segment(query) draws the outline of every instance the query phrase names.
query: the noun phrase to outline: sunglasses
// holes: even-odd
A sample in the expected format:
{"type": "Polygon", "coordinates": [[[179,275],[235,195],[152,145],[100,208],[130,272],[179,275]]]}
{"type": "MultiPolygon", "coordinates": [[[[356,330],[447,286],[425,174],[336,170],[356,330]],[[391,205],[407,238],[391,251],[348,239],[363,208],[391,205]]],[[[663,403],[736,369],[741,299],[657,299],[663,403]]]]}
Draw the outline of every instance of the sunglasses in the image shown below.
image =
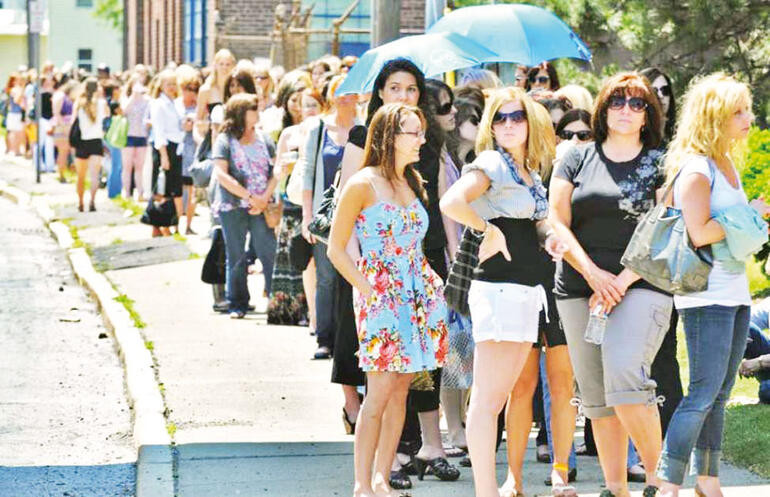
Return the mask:
{"type": "Polygon", "coordinates": [[[591,130],[573,131],[567,130],[563,130],[559,133],[559,137],[563,139],[569,141],[575,136],[581,141],[586,141],[592,139],[593,135],[591,130]]]}
{"type": "Polygon", "coordinates": [[[537,77],[532,79],[532,82],[536,82],[542,84],[548,83],[548,82],[550,78],[547,76],[539,76],[537,77]]]}
{"type": "Polygon", "coordinates": [[[479,125],[480,119],[478,116],[474,115],[472,115],[467,119],[472,125],[477,126],[479,125]]]}
{"type": "Polygon", "coordinates": [[[260,81],[269,79],[269,76],[267,75],[257,75],[256,77],[255,75],[255,80],[260,81]]]}
{"type": "Polygon", "coordinates": [[[666,85],[665,86],[657,87],[653,87],[656,92],[659,96],[664,97],[671,96],[671,91],[670,86],[666,85]]]}
{"type": "Polygon", "coordinates": [[[517,110],[509,113],[496,112],[493,117],[492,124],[500,124],[506,121],[510,121],[515,124],[520,123],[526,121],[527,117],[525,111],[521,110],[517,110]]]}
{"type": "Polygon", "coordinates": [[[425,131],[419,131],[412,132],[406,131],[401,131],[397,134],[406,135],[411,135],[421,139],[425,138],[426,134],[425,131]]]}
{"type": "Polygon", "coordinates": [[[640,97],[632,97],[628,98],[618,95],[614,95],[609,98],[609,108],[615,110],[621,110],[627,103],[632,112],[642,112],[648,105],[644,99],[640,97]]]}
{"type": "Polygon", "coordinates": [[[436,115],[438,115],[442,116],[447,115],[451,112],[453,106],[453,102],[448,102],[436,108],[436,115]]]}
{"type": "Polygon", "coordinates": [[[197,86],[192,85],[184,87],[184,90],[193,92],[197,92],[199,91],[199,87],[197,86]]]}

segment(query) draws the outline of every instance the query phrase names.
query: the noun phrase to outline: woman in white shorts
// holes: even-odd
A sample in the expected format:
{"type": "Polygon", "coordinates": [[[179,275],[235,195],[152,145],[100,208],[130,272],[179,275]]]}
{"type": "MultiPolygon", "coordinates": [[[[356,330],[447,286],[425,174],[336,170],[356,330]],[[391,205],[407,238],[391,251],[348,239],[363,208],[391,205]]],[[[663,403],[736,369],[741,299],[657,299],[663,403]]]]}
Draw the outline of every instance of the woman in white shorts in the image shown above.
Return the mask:
{"type": "Polygon", "coordinates": [[[555,257],[559,255],[564,245],[549,231],[545,220],[548,213],[547,195],[539,174],[550,166],[554,154],[555,136],[547,111],[518,88],[505,88],[493,92],[487,99],[476,143],[477,159],[464,168],[462,177],[449,189],[441,200],[441,209],[444,214],[469,228],[484,233],[479,250],[480,265],[475,269],[468,297],[475,343],[474,380],[467,420],[467,437],[477,497],[499,497],[495,471],[496,421],[538,336],[540,310],[547,306],[544,285],[548,275],[541,261],[541,240],[555,257]]]}

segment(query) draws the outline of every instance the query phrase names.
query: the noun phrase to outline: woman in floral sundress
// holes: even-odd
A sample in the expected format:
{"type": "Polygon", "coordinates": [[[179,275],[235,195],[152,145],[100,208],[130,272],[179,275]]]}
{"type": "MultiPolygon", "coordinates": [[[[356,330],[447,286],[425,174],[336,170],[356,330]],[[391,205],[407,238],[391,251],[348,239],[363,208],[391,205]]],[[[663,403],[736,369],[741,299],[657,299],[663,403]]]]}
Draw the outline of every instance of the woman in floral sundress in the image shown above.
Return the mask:
{"type": "Polygon", "coordinates": [[[392,493],[389,483],[390,470],[404,421],[406,395],[415,372],[442,367],[448,349],[445,305],[441,280],[430,267],[422,251],[422,241],[428,228],[428,215],[423,205],[426,195],[419,173],[411,166],[419,160],[419,151],[424,141],[425,118],[418,108],[400,104],[388,104],[380,108],[371,121],[364,154],[364,168],[353,176],[345,186],[336,210],[329,241],[328,256],[341,275],[354,286],[354,304],[359,342],[359,364],[367,375],[368,392],[358,418],[355,436],[355,475],[354,496],[359,497],[392,493]],[[344,249],[354,229],[362,251],[357,263],[344,249]],[[375,452],[379,452],[376,467],[372,468],[375,452]]]}

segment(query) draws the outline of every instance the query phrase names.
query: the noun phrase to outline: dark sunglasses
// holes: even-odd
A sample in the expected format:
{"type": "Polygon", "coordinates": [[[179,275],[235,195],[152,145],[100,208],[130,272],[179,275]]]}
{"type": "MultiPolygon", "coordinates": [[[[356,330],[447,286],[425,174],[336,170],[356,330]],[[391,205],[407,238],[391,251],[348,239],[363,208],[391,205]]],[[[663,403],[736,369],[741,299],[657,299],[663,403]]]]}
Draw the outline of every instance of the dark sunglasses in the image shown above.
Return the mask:
{"type": "Polygon", "coordinates": [[[532,82],[536,82],[542,84],[548,83],[548,82],[550,78],[547,76],[540,76],[535,78],[534,79],[533,77],[532,82]]]}
{"type": "Polygon", "coordinates": [[[520,123],[526,121],[527,117],[525,111],[521,110],[517,110],[509,113],[502,113],[498,111],[494,115],[492,120],[492,124],[499,124],[509,120],[513,123],[520,123]]]}
{"type": "Polygon", "coordinates": [[[199,87],[194,85],[189,85],[185,87],[184,86],[184,90],[193,92],[197,92],[199,91],[199,87]]]}
{"type": "Polygon", "coordinates": [[[620,95],[614,95],[609,98],[609,108],[616,110],[620,110],[627,104],[632,111],[637,112],[642,112],[647,107],[647,103],[642,97],[633,97],[627,98],[620,95]]]}
{"type": "Polygon", "coordinates": [[[478,116],[474,115],[472,115],[467,119],[472,125],[477,126],[479,125],[480,119],[478,116]]]}
{"type": "Polygon", "coordinates": [[[453,106],[453,102],[448,102],[436,108],[436,115],[441,115],[439,116],[448,115],[451,111],[453,106]]]}
{"type": "Polygon", "coordinates": [[[657,94],[662,97],[671,96],[671,90],[670,86],[666,85],[665,86],[659,87],[653,87],[657,94]]]}
{"type": "Polygon", "coordinates": [[[593,135],[591,130],[573,131],[567,130],[563,130],[559,133],[559,137],[565,140],[569,141],[576,135],[580,141],[586,141],[592,139],[593,135]]]}

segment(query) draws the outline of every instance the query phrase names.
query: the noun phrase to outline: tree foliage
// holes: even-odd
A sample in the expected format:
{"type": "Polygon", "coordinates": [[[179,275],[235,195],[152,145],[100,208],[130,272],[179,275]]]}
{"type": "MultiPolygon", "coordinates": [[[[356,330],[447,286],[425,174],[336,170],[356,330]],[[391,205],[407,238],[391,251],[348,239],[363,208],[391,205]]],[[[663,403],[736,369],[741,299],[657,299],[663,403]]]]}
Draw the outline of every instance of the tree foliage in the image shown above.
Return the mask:
{"type": "Polygon", "coordinates": [[[123,0],[96,0],[93,16],[104,21],[112,28],[118,31],[122,32],[124,19],[123,4],[123,0]]]}
{"type": "MultiPolygon", "coordinates": [[[[527,2],[551,10],[573,28],[590,47],[594,56],[593,73],[597,75],[609,72],[604,68],[629,69],[657,66],[673,78],[677,95],[681,95],[694,76],[720,71],[733,74],[751,85],[755,100],[755,109],[760,125],[767,127],[770,109],[770,0],[531,0],[527,2]]],[[[484,0],[454,0],[454,7],[492,3],[484,0]]],[[[495,3],[519,3],[513,1],[499,0],[495,3]]]]}

